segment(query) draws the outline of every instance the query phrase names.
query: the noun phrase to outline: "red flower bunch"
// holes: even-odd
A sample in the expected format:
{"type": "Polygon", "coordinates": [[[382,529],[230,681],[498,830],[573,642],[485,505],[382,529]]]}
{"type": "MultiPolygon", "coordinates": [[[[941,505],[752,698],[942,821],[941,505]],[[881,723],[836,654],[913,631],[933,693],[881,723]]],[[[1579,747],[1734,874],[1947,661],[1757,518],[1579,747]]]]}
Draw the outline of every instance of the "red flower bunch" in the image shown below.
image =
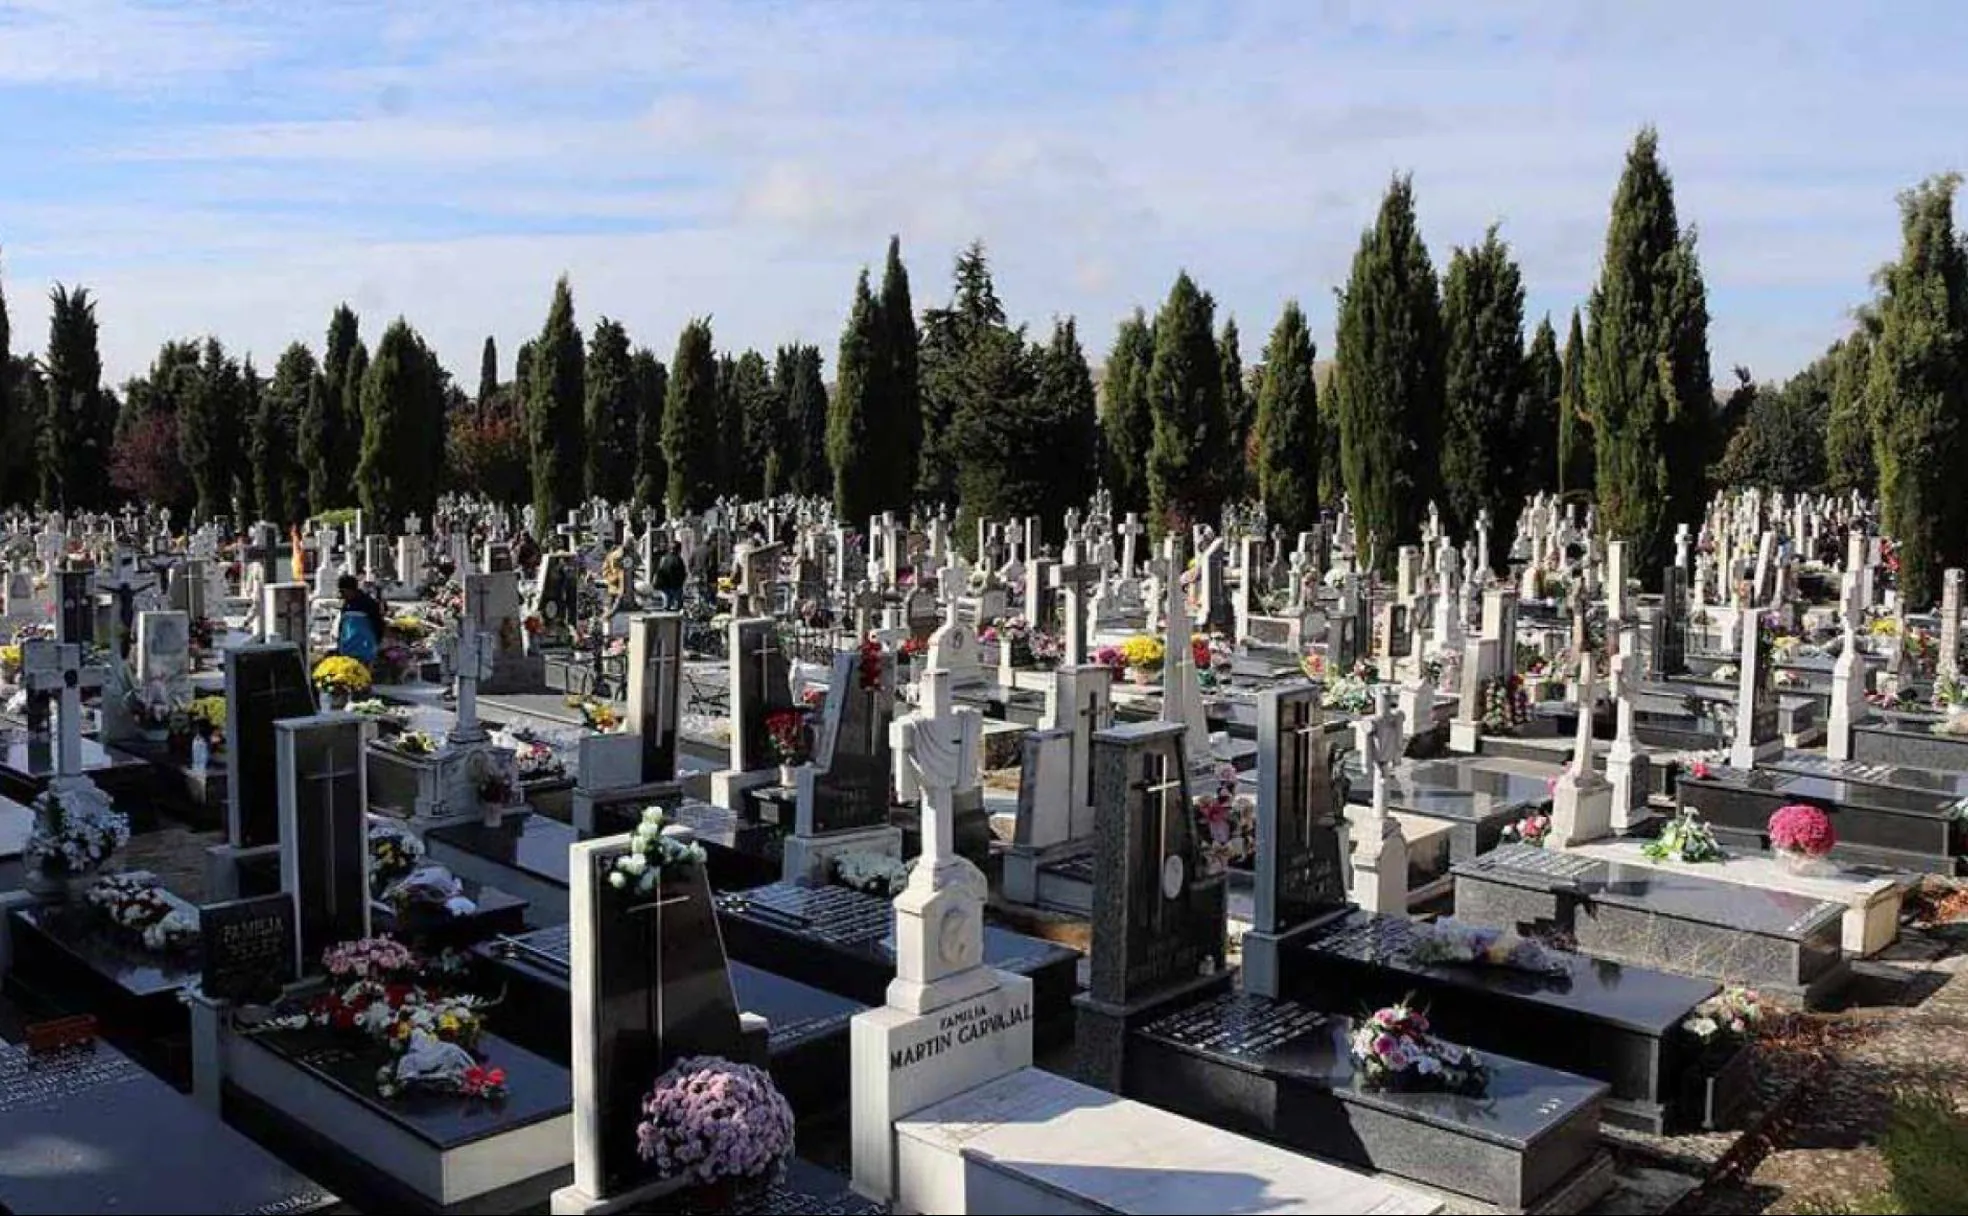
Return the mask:
{"type": "Polygon", "coordinates": [[[537,636],[543,631],[544,625],[541,617],[537,614],[530,614],[524,618],[523,624],[526,634],[533,636],[537,636]]]}
{"type": "Polygon", "coordinates": [[[809,709],[819,709],[824,705],[826,690],[820,687],[810,687],[803,690],[800,695],[801,704],[809,709]]]}
{"type": "Polygon", "coordinates": [[[800,764],[807,758],[807,744],[805,727],[806,713],[799,709],[783,709],[768,714],[764,722],[771,748],[782,764],[800,764]]]}
{"type": "Polygon", "coordinates": [[[1191,643],[1193,664],[1198,672],[1208,672],[1211,668],[1211,654],[1209,640],[1205,635],[1192,635],[1191,643]]]}
{"type": "Polygon", "coordinates": [[[859,649],[859,687],[864,691],[875,691],[881,689],[883,672],[883,647],[879,641],[871,637],[862,642],[859,649]]]}
{"type": "Polygon", "coordinates": [[[1822,857],[1834,847],[1837,837],[1827,814],[1819,808],[1806,804],[1793,804],[1781,807],[1771,815],[1766,828],[1773,847],[1781,851],[1800,853],[1813,857],[1822,857]]]}
{"type": "Polygon", "coordinates": [[[902,654],[909,657],[915,657],[925,652],[927,648],[927,639],[919,638],[913,636],[903,642],[901,648],[902,654]]]}
{"type": "Polygon", "coordinates": [[[460,1082],[460,1090],[465,1096],[481,1098],[495,1097],[503,1094],[507,1076],[504,1070],[495,1066],[473,1065],[465,1070],[460,1082]]]}

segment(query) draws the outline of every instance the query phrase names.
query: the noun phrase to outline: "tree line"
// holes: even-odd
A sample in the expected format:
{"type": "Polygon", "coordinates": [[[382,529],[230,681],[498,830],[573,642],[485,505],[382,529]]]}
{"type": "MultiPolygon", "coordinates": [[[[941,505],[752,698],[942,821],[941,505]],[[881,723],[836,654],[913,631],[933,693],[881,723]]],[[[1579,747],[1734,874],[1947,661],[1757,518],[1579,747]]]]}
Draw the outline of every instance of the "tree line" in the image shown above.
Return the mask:
{"type": "Polygon", "coordinates": [[[1039,515],[1051,526],[1102,483],[1158,532],[1215,517],[1225,503],[1258,498],[1287,533],[1308,529],[1346,493],[1352,502],[1356,544],[1386,567],[1435,501],[1458,536],[1486,517],[1499,563],[1526,495],[1542,491],[1595,500],[1605,533],[1623,537],[1647,578],[1669,560],[1675,524],[1696,522],[1715,483],[1881,493],[1916,604],[1937,589],[1939,568],[1968,557],[1968,499],[1942,492],[1968,441],[1968,253],[1952,219],[1955,178],[1934,179],[1903,197],[1905,248],[1848,336],[1784,384],[1760,384],[1738,367],[1734,392],[1718,402],[1710,361],[1707,298],[1693,228],[1682,225],[1654,131],[1643,128],[1630,148],[1612,201],[1598,278],[1560,335],[1547,315],[1525,336],[1523,275],[1496,226],[1451,253],[1440,275],[1420,232],[1412,180],[1394,178],[1340,288],[1331,363],[1323,366],[1301,307],[1289,300],[1248,368],[1237,324],[1185,270],[1152,316],[1138,307],[1118,325],[1096,384],[1075,318],[1056,317],[1043,335],[1011,323],[981,242],[955,256],[947,302],[917,310],[898,239],[891,238],[879,280],[859,274],[828,380],[818,346],[720,352],[708,316],[686,324],[667,363],[607,316],[582,333],[568,280],[558,281],[541,331],[518,348],[507,380],[494,337],[485,340],[476,392],[468,396],[406,319],[393,320],[370,352],[347,305],[333,312],[321,350],[290,344],[267,377],[214,339],[166,342],[147,373],[113,391],[102,384],[94,300],[83,287],[54,289],[48,344],[40,357],[11,358],[0,297],[0,497],[75,508],[105,507],[123,495],[191,510],[293,521],[328,508],[361,505],[386,526],[430,509],[442,488],[463,487],[534,506],[544,526],[590,495],[695,511],[722,495],[829,494],[846,522],[921,505],[955,507],[961,522],[1039,515]]]}

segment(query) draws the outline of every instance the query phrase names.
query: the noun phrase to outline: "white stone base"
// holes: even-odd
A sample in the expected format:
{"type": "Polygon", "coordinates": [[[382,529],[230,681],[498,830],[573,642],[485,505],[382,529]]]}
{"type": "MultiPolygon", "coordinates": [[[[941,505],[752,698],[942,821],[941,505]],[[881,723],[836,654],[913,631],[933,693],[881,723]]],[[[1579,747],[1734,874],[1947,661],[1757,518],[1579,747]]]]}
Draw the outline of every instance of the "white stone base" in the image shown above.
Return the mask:
{"type": "Polygon", "coordinates": [[[776,768],[762,770],[746,771],[725,769],[713,771],[710,775],[712,804],[725,809],[736,811],[742,809],[742,794],[748,790],[777,783],[779,774],[776,768]]]}
{"type": "Polygon", "coordinates": [[[1387,1216],[1440,1212],[1444,1206],[1431,1196],[1104,1092],[1051,1073],[1026,1068],[921,1110],[896,1125],[898,1191],[894,1210],[933,1213],[984,1212],[1017,1216],[1045,1213],[1354,1213],[1387,1216]]]}
{"type": "Polygon", "coordinates": [[[1558,778],[1554,792],[1549,843],[1562,847],[1604,838],[1610,834],[1613,809],[1613,786],[1596,774],[1578,778],[1569,771],[1558,778]]]}
{"type": "Polygon", "coordinates": [[[903,838],[900,828],[886,826],[818,836],[787,835],[783,840],[782,877],[787,882],[826,881],[827,868],[832,858],[845,853],[875,853],[901,858],[903,838]]]}
{"type": "Polygon", "coordinates": [[[1406,916],[1409,910],[1408,865],[1407,845],[1398,823],[1390,817],[1385,822],[1384,834],[1379,841],[1371,840],[1371,832],[1359,831],[1352,834],[1358,842],[1352,855],[1352,876],[1350,892],[1353,902],[1366,911],[1394,915],[1406,916]]]}
{"type": "Polygon", "coordinates": [[[1481,722],[1457,718],[1450,721],[1449,747],[1451,751],[1463,754],[1475,754],[1481,751],[1482,727],[1481,722]]]}

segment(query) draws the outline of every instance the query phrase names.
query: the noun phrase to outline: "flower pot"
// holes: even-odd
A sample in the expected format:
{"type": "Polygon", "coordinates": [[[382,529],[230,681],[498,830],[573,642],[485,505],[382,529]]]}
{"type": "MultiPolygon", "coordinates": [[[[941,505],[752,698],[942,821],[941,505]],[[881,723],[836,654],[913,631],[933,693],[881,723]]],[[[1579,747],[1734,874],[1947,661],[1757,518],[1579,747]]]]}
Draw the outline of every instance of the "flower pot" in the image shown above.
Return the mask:
{"type": "Polygon", "coordinates": [[[796,781],[796,766],[791,764],[783,763],[779,767],[779,785],[790,788],[797,788],[796,781]]]}
{"type": "Polygon", "coordinates": [[[346,710],[351,698],[347,689],[333,686],[327,686],[322,689],[321,703],[324,711],[341,711],[346,710]]]}
{"type": "Polygon", "coordinates": [[[23,873],[23,887],[29,893],[45,903],[68,903],[81,901],[87,891],[107,868],[74,873],[42,870],[31,865],[23,873]]]}
{"type": "Polygon", "coordinates": [[[1835,873],[1837,868],[1825,855],[1804,852],[1800,850],[1778,850],[1779,857],[1786,871],[1794,875],[1823,877],[1835,873]]]}
{"type": "Polygon", "coordinates": [[[1159,671],[1152,669],[1140,667],[1128,667],[1127,672],[1128,678],[1136,685],[1149,685],[1154,683],[1159,675],[1159,671]]]}

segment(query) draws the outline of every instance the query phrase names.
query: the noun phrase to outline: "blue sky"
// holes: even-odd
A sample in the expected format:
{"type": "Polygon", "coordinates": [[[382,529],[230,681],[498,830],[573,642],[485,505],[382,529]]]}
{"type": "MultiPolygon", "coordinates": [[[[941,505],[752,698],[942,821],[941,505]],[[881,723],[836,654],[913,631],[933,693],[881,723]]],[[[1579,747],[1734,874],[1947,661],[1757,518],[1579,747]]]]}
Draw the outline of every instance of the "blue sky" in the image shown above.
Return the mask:
{"type": "Polygon", "coordinates": [[[1902,1],[1876,6],[1722,0],[1360,3],[617,3],[600,0],[162,4],[123,0],[0,0],[0,248],[17,352],[43,344],[48,286],[81,282],[98,294],[107,374],[116,381],[145,367],[162,339],[212,332],[268,369],[289,340],[319,342],[334,304],[352,302],[370,339],[402,312],[469,385],[487,332],[506,359],[541,323],[556,274],[570,273],[583,326],[607,313],[667,359],[686,318],[710,313],[721,347],[817,341],[831,361],[857,270],[900,233],[919,306],[946,298],[949,260],[973,236],[988,243],[1009,312],[1038,326],[1072,313],[1097,361],[1127,310],[1154,305],[1184,266],[1239,320],[1251,362],[1286,297],[1306,304],[1322,357],[1331,352],[1332,295],[1392,173],[1413,172],[1424,232],[1438,268],[1494,221],[1523,262],[1532,319],[1549,310],[1560,327],[1596,274],[1608,202],[1633,131],[1655,122],[1685,221],[1699,226],[1717,372],[1745,363],[1761,378],[1788,375],[1837,336],[1898,240],[1895,193],[1931,173],[1968,166],[1968,4],[1902,1]]]}

